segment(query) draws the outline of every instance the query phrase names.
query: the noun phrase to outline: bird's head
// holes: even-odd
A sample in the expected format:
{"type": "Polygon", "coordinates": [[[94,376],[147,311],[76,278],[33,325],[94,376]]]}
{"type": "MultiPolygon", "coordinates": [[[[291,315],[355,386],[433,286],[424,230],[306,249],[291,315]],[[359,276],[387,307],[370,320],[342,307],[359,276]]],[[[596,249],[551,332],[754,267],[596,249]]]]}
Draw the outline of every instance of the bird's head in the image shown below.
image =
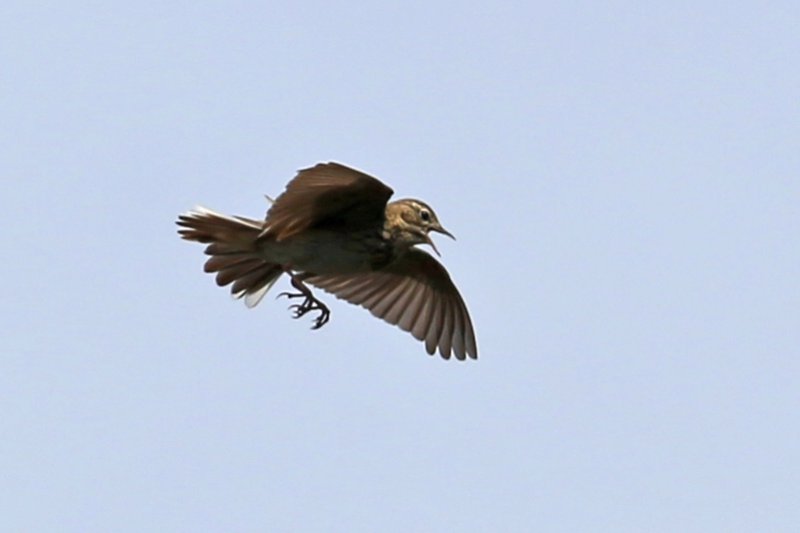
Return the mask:
{"type": "Polygon", "coordinates": [[[386,210],[386,228],[391,234],[396,243],[408,247],[420,244],[429,244],[438,256],[440,254],[429,234],[432,230],[455,239],[452,234],[443,228],[431,207],[421,201],[413,199],[403,199],[388,204],[386,210]]]}

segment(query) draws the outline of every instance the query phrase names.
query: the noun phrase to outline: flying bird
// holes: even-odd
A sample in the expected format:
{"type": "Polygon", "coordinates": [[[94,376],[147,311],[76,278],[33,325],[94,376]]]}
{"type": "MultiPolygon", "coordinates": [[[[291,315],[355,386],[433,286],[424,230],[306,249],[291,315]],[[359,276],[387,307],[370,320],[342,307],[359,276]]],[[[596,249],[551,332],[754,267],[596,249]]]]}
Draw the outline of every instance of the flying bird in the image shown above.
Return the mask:
{"type": "Polygon", "coordinates": [[[215,274],[218,286],[232,285],[231,292],[249,307],[256,306],[281,275],[286,274],[296,292],[278,294],[301,302],[290,306],[296,319],[315,311],[313,330],[328,323],[331,310],[312,293],[309,285],[367,309],[375,316],[408,332],[425,343],[426,351],[432,355],[437,351],[444,358],[478,358],[473,326],[465,302],[441,263],[416,245],[428,244],[439,255],[429,232],[437,232],[454,238],[440,223],[432,208],[420,200],[406,199],[388,202],[394,191],[376,178],[336,162],[329,162],[299,171],[268,209],[264,220],[225,215],[200,207],[179,216],[177,222],[182,239],[208,244],[204,271],[215,274]]]}

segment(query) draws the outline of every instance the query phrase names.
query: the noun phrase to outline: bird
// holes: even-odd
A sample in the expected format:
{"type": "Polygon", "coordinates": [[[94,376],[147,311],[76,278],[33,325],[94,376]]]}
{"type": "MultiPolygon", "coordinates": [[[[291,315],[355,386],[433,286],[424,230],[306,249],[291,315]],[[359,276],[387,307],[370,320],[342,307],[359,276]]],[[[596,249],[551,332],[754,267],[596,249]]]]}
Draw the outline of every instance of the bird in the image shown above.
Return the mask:
{"type": "Polygon", "coordinates": [[[443,359],[477,359],[478,354],[473,325],[465,302],[444,266],[417,245],[428,245],[441,256],[429,233],[436,232],[455,239],[441,224],[432,208],[422,200],[404,199],[388,202],[394,191],[377,178],[338,162],[325,162],[299,171],[277,198],[266,197],[271,204],[264,219],[229,216],[199,206],[178,216],[179,235],[186,240],[207,244],[204,271],[215,274],[219,287],[231,285],[232,296],[243,300],[248,307],[255,307],[280,277],[286,273],[295,292],[282,292],[277,296],[300,302],[289,306],[295,319],[315,311],[312,329],[319,329],[330,320],[330,309],[315,296],[309,285],[368,310],[375,316],[410,333],[424,344],[428,354],[433,355],[437,350],[443,359]]]}

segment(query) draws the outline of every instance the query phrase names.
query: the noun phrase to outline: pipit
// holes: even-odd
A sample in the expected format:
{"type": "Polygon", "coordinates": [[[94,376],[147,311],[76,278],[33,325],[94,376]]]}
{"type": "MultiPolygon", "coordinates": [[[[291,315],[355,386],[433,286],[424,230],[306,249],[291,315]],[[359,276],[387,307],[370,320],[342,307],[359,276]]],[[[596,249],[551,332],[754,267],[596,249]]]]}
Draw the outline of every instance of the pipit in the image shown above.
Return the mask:
{"type": "Polygon", "coordinates": [[[237,298],[243,298],[248,307],[255,307],[282,274],[287,274],[297,293],[280,293],[290,299],[302,298],[301,303],[290,306],[296,319],[313,311],[318,313],[314,320],[313,329],[321,328],[331,318],[328,307],[315,297],[308,284],[369,310],[373,315],[401,328],[425,343],[426,351],[432,355],[437,349],[443,358],[478,358],[473,327],[466,305],[446,270],[437,260],[415,245],[428,244],[439,255],[429,233],[433,231],[455,238],[440,224],[431,207],[419,200],[404,199],[387,203],[394,191],[376,178],[338,163],[330,162],[299,171],[267,211],[265,220],[223,215],[201,207],[179,216],[180,235],[185,239],[208,244],[204,252],[210,256],[203,270],[215,274],[218,286],[232,285],[231,292],[237,298]]]}

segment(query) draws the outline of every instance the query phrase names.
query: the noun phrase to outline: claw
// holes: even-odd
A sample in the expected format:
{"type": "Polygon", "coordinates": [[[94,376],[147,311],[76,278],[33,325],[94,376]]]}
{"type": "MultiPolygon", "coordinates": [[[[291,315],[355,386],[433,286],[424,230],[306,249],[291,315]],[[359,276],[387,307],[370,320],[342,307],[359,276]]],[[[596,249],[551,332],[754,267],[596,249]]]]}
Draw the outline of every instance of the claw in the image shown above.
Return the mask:
{"type": "Polygon", "coordinates": [[[330,312],[324,305],[318,309],[320,312],[319,316],[315,319],[315,323],[312,329],[319,329],[323,326],[329,321],[330,316],[330,312]]]}
{"type": "Polygon", "coordinates": [[[276,299],[283,297],[290,299],[307,296],[302,293],[298,293],[280,292],[276,297],[276,299]]]}
{"type": "MultiPolygon", "coordinates": [[[[292,316],[296,319],[300,318],[311,311],[318,311],[319,315],[314,320],[314,324],[311,329],[318,329],[325,325],[329,320],[330,316],[330,311],[324,304],[314,297],[312,293],[304,286],[301,287],[306,290],[296,293],[282,292],[278,294],[276,298],[284,296],[289,299],[299,298],[301,297],[305,298],[303,302],[299,304],[293,304],[288,307],[292,312],[292,316]]],[[[294,285],[299,289],[301,288],[294,285]]]]}

